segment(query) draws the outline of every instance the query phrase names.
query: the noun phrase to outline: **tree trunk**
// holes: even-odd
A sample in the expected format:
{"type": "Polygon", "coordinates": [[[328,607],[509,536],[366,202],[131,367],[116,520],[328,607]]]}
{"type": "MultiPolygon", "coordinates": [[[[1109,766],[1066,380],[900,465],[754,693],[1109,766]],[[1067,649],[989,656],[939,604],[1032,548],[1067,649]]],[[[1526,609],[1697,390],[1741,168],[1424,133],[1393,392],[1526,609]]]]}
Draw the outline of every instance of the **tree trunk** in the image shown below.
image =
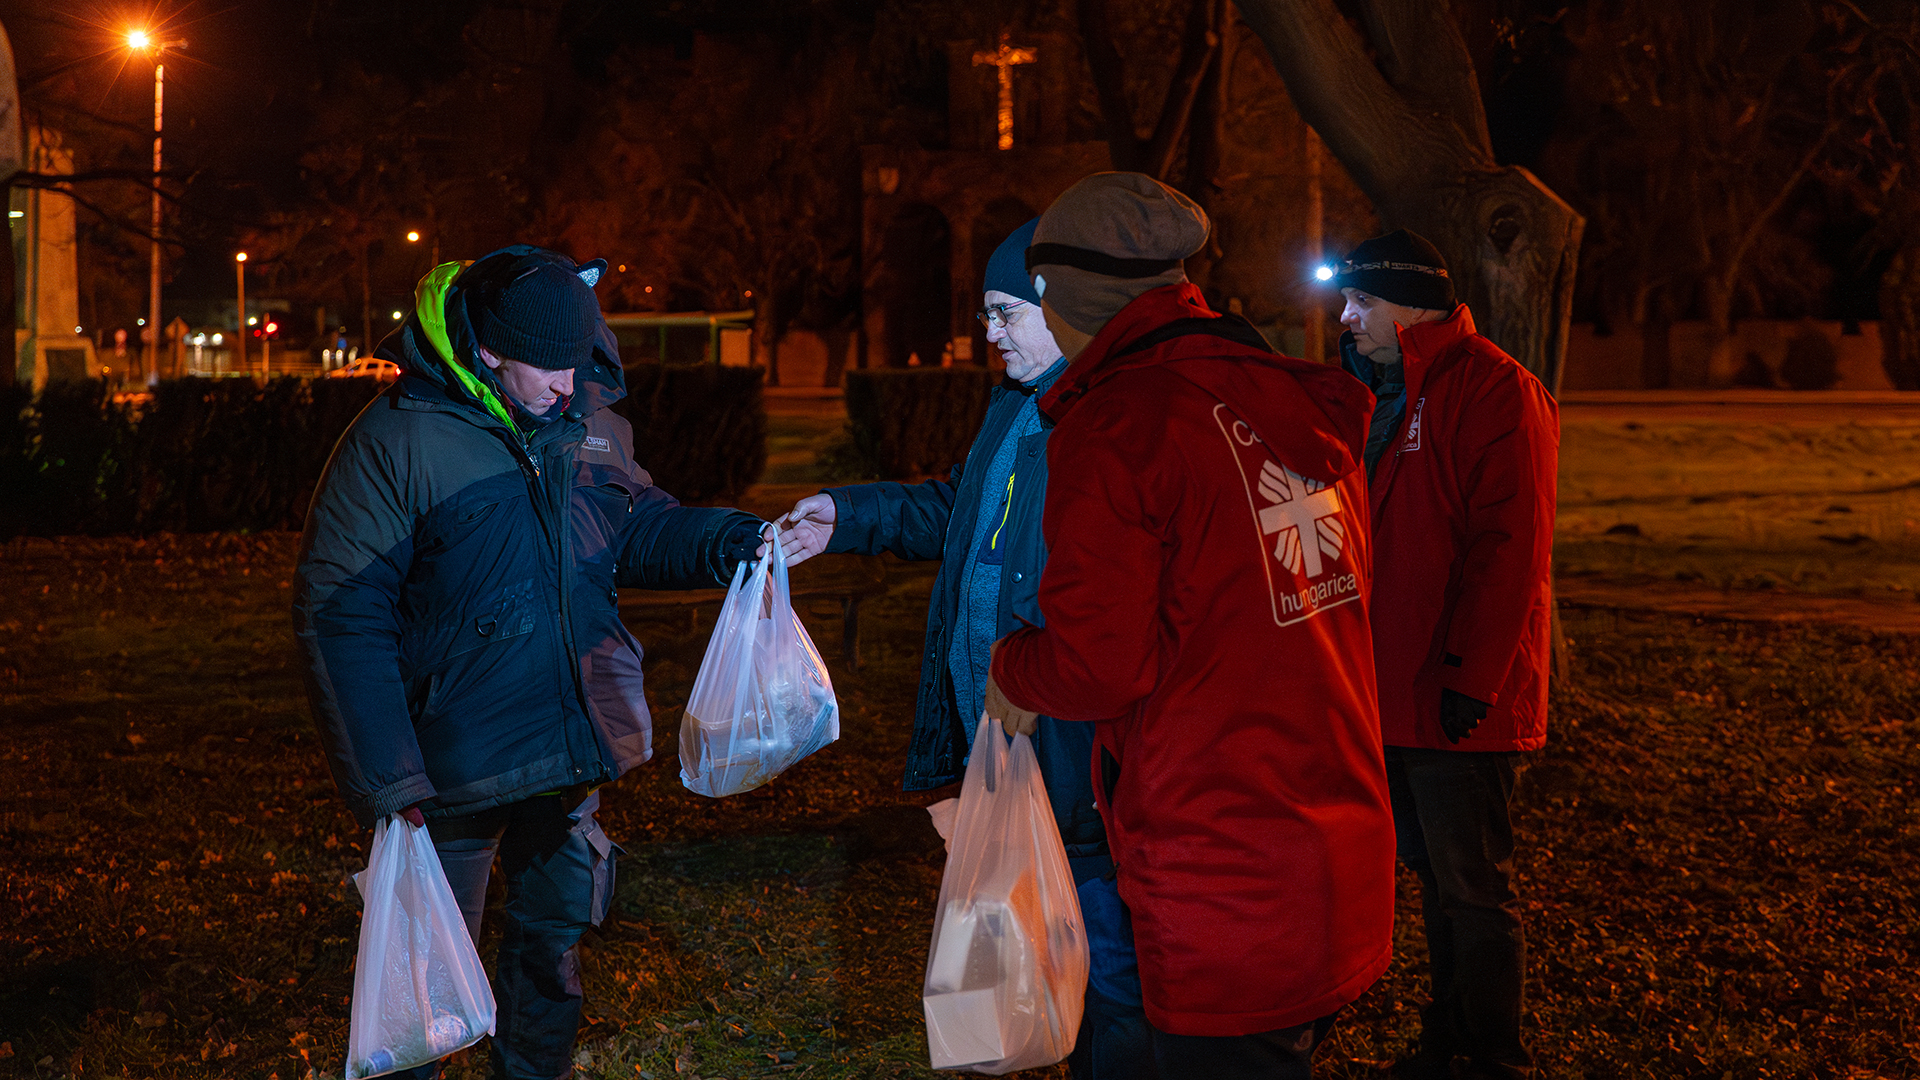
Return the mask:
{"type": "MultiPolygon", "coordinates": [[[[1224,0],[1204,0],[1213,7],[1211,20],[1217,39],[1193,104],[1188,127],[1188,149],[1183,187],[1186,194],[1212,216],[1214,203],[1221,190],[1218,182],[1221,165],[1224,120],[1230,74],[1231,52],[1228,26],[1231,10],[1224,0]]],[[[1209,283],[1212,264],[1222,253],[1216,228],[1201,249],[1186,260],[1187,276],[1204,289],[1209,283]]]]}
{"type": "MultiPolygon", "coordinates": [[[[363,240],[360,246],[359,257],[362,291],[362,320],[364,339],[360,355],[364,358],[372,355],[377,344],[375,340],[371,298],[370,271],[370,241],[363,240]]],[[[238,333],[242,335],[246,334],[245,311],[240,312],[238,333]]]]}
{"type": "Polygon", "coordinates": [[[1882,365],[1891,383],[1896,389],[1909,391],[1920,390],[1920,246],[1909,246],[1896,253],[1882,278],[1879,298],[1882,365]]]}
{"type": "Polygon", "coordinates": [[[754,298],[755,314],[752,335],[754,362],[764,369],[766,386],[779,386],[778,355],[778,329],[776,322],[772,288],[764,285],[754,298]]]}
{"type": "Polygon", "coordinates": [[[1683,356],[1681,364],[1676,372],[1676,384],[1681,387],[1702,388],[1729,381],[1737,366],[1732,359],[1735,346],[1732,312],[1734,290],[1738,279],[1730,272],[1725,275],[1710,276],[1702,282],[1702,298],[1707,327],[1707,350],[1703,353],[1683,356]]]}
{"type": "Polygon", "coordinates": [[[1077,0],[1076,11],[1083,47],[1105,125],[1111,163],[1116,170],[1133,171],[1139,169],[1144,147],[1134,125],[1132,102],[1126,94],[1124,63],[1114,43],[1109,28],[1111,22],[1106,0],[1077,0]]]}
{"type": "Polygon", "coordinates": [[[1642,333],[1641,379],[1643,388],[1652,390],[1667,389],[1673,385],[1672,356],[1672,318],[1667,304],[1659,297],[1650,302],[1648,313],[1640,328],[1642,333]]]}
{"type": "Polygon", "coordinates": [[[1377,63],[1332,0],[1237,0],[1243,17],[1264,41],[1300,112],[1373,203],[1385,225],[1410,229],[1430,239],[1446,256],[1459,299],[1469,305],[1480,331],[1557,391],[1564,361],[1583,218],[1525,169],[1494,163],[1470,57],[1445,0],[1360,0],[1377,63]]]}
{"type": "MultiPolygon", "coordinates": [[[[0,259],[0,388],[12,387],[17,381],[16,320],[15,294],[17,269],[12,245],[10,241],[0,259]]],[[[10,194],[10,187],[0,183],[0,194],[10,194]]]]}

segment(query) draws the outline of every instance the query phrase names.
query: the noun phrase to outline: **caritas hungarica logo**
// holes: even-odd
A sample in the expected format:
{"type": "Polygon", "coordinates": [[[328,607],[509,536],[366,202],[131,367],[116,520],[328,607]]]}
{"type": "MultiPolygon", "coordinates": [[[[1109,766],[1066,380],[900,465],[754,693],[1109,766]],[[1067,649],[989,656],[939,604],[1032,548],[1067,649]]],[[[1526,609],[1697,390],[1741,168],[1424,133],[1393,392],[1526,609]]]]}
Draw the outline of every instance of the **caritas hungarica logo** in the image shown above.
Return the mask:
{"type": "Polygon", "coordinates": [[[1345,557],[1349,545],[1348,518],[1338,489],[1305,477],[1277,462],[1259,435],[1223,405],[1216,405],[1213,416],[1230,448],[1246,492],[1276,625],[1287,626],[1361,597],[1357,574],[1345,557]]]}

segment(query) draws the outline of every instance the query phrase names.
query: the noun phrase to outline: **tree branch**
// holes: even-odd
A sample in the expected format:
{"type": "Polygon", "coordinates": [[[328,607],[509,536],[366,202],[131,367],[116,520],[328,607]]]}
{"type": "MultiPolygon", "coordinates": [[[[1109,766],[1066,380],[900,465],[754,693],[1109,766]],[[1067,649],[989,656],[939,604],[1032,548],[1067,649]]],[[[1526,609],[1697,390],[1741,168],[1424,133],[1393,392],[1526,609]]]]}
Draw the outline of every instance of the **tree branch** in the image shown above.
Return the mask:
{"type": "Polygon", "coordinates": [[[1463,132],[1449,124],[1442,130],[1412,109],[1370,60],[1358,36],[1330,0],[1236,0],[1243,17],[1267,46],[1301,116],[1312,125],[1359,186],[1389,218],[1404,196],[1493,163],[1483,148],[1468,145],[1463,132]]]}
{"type": "Polygon", "coordinates": [[[1823,131],[1770,201],[1752,220],[1730,254],[1726,266],[1726,276],[1729,283],[1734,279],[1740,264],[1768,221],[1777,213],[1826,148],[1834,129],[1830,126],[1823,131]]]}
{"type": "Polygon", "coordinates": [[[1484,105],[1470,54],[1447,6],[1409,3],[1404,0],[1366,0],[1360,7],[1384,77],[1408,100],[1431,109],[1458,126],[1470,144],[1492,158],[1491,145],[1484,105]]]}

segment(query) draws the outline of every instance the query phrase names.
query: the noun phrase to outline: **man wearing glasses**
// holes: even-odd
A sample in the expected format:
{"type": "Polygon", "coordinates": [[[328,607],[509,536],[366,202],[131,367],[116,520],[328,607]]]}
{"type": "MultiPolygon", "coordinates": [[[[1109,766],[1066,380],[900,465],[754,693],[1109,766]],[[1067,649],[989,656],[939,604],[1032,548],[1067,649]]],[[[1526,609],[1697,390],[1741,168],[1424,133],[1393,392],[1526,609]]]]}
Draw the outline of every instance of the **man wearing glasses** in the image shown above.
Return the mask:
{"type": "MultiPolygon", "coordinates": [[[[1046,444],[1052,427],[1036,405],[1068,365],[1046,324],[1024,261],[1038,220],[1020,227],[997,248],[986,267],[982,319],[1005,360],[1007,379],[994,389],[983,425],[963,464],[954,467],[948,478],[919,484],[879,483],[833,488],[801,500],[778,523],[789,566],[822,552],[874,554],[887,550],[904,559],[943,561],[933,588],[914,729],[903,786],[908,791],[933,789],[961,779],[981,714],[993,642],[1022,625],[1043,623],[1037,592],[1046,553],[1040,531],[1047,476],[1046,444]]],[[[1094,979],[1070,1068],[1075,1079],[1153,1076],[1130,936],[1103,935],[1089,918],[1089,942],[1098,972],[1119,972],[1118,978],[1094,979]]],[[[1097,882],[1113,868],[1091,785],[1092,726],[1040,717],[1032,735],[1049,798],[1077,885],[1097,882]]]]}

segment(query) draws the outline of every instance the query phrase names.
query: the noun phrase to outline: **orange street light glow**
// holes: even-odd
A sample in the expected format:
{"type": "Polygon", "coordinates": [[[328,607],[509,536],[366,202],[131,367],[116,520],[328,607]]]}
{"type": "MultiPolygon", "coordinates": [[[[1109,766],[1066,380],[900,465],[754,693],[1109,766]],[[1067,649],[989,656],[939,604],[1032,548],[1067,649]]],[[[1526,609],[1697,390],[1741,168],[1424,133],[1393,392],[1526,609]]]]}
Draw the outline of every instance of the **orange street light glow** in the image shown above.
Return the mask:
{"type": "Polygon", "coordinates": [[[410,231],[405,235],[408,242],[418,242],[420,238],[420,234],[416,231],[410,231]]]}
{"type": "Polygon", "coordinates": [[[249,258],[245,252],[238,252],[235,257],[236,261],[243,263],[249,258]]]}
{"type": "Polygon", "coordinates": [[[143,30],[131,30],[127,36],[127,42],[130,48],[137,49],[146,49],[150,43],[149,35],[143,30]]]}

